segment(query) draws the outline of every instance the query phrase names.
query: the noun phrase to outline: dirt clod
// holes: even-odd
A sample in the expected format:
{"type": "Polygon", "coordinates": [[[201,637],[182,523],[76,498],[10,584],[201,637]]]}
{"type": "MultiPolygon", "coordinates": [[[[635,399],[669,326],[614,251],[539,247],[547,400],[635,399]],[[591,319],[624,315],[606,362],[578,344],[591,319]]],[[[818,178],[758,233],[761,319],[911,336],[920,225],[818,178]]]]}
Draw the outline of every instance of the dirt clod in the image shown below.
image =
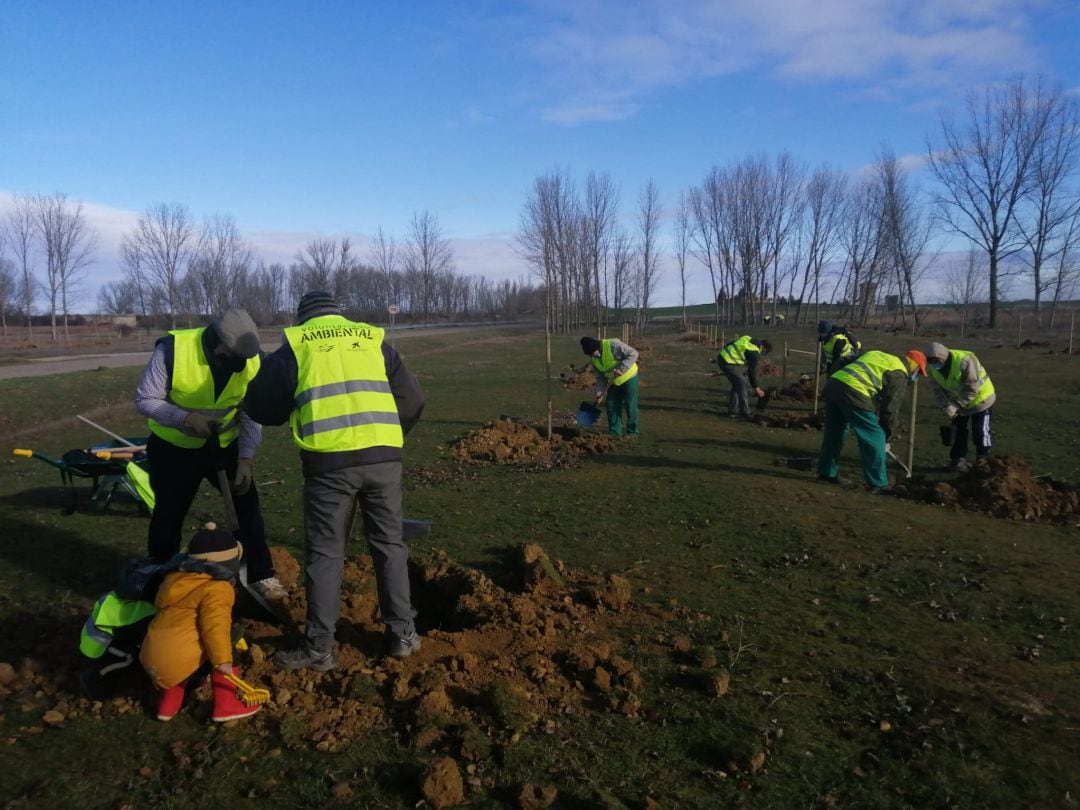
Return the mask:
{"type": "Polygon", "coordinates": [[[584,454],[601,454],[610,452],[617,447],[614,438],[603,434],[585,432],[575,427],[561,426],[554,430],[550,439],[546,437],[546,427],[535,426],[511,419],[498,419],[468,432],[451,443],[450,449],[456,459],[467,464],[513,464],[547,468],[563,467],[573,464],[584,454]]]}
{"type": "Polygon", "coordinates": [[[439,808],[453,807],[462,804],[465,800],[463,783],[460,769],[456,761],[450,757],[442,757],[432,762],[423,779],[421,786],[421,791],[424,798],[432,807],[439,808]]]}
{"type": "Polygon", "coordinates": [[[517,797],[518,805],[521,810],[538,810],[552,806],[558,797],[558,791],[554,786],[548,785],[539,786],[527,783],[522,786],[517,797]]]}

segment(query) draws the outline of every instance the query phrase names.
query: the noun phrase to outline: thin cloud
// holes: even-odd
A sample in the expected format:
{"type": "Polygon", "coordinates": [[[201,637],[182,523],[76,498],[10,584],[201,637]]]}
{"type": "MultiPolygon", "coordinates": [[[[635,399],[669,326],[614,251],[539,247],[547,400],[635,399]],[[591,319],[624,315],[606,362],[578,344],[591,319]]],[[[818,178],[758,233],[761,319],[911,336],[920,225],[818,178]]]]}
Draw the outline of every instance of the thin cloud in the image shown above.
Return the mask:
{"type": "Polygon", "coordinates": [[[841,81],[864,85],[867,93],[883,97],[899,92],[925,91],[962,84],[1000,71],[1016,72],[1038,63],[1030,34],[1030,15],[1045,3],[1040,0],[709,0],[674,0],[664,3],[595,0],[591,2],[545,3],[536,7],[537,32],[526,38],[526,51],[555,79],[549,91],[561,95],[560,102],[543,107],[543,119],[561,124],[619,120],[633,116],[652,91],[736,73],[752,68],[769,70],[789,81],[841,81]]]}

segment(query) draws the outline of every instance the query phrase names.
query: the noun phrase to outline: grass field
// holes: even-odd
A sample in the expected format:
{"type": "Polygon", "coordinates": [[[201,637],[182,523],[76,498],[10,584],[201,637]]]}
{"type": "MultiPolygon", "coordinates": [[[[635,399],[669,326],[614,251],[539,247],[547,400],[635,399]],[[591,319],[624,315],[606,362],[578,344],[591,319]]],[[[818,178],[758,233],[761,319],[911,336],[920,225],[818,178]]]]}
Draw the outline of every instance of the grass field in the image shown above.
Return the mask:
{"type": "MultiPolygon", "coordinates": [[[[711,351],[668,331],[644,338],[653,351],[642,373],[642,437],[578,465],[541,472],[481,466],[461,475],[445,449],[450,440],[502,414],[539,419],[546,409],[543,337],[521,328],[404,339],[398,346],[428,392],[429,408],[408,442],[406,512],[435,522],[434,533],[413,547],[417,560],[442,552],[464,564],[496,573],[519,543],[536,543],[574,570],[624,573],[640,603],[677,604],[710,617],[690,621],[691,612],[674,612],[670,632],[687,635],[696,649],[713,648],[731,672],[731,690],[721,697],[680,687],[692,671],[639,638],[625,639],[645,680],[644,711],[635,717],[582,714],[497,747],[468,796],[471,807],[519,806],[515,785],[555,785],[562,807],[1067,807],[1080,796],[1080,661],[1079,528],[1013,522],[818,484],[811,475],[775,465],[777,457],[816,454],[819,433],[765,428],[720,418],[727,385],[712,375],[711,351]],[[768,760],[755,773],[734,773],[728,763],[767,748],[768,760]]],[[[102,719],[82,715],[55,729],[39,721],[54,696],[4,698],[0,730],[0,795],[9,807],[283,807],[332,805],[344,779],[357,806],[412,808],[417,802],[416,775],[429,756],[390,730],[359,736],[334,754],[297,741],[288,722],[222,729],[184,715],[165,725],[143,711],[102,719]]],[[[122,503],[102,516],[82,508],[69,515],[57,472],[34,460],[8,459],[0,477],[0,618],[3,624],[0,661],[17,665],[41,639],[66,634],[77,659],[78,627],[120,560],[143,549],[147,520],[122,503]]],[[[1019,452],[1041,473],[1080,486],[1080,358],[1000,347],[984,338],[963,345],[976,350],[998,388],[996,452],[1019,452]]],[[[8,447],[29,447],[57,455],[100,439],[73,418],[80,412],[127,436],[145,433],[129,402],[140,369],[118,369],[0,382],[0,434],[8,447]]],[[[271,542],[301,555],[299,464],[285,429],[267,430],[257,469],[271,542]]],[[[933,475],[944,459],[929,391],[920,392],[915,466],[933,475]]],[[[558,368],[583,362],[575,335],[554,340],[558,368]]],[[[206,486],[189,518],[192,527],[218,510],[217,495],[206,486]]],[[[861,336],[868,347],[907,349],[908,337],[871,332],[861,336]]],[[[557,408],[571,411],[584,396],[552,382],[557,408]]],[[[781,341],[813,349],[812,333],[773,329],[781,341]]],[[[854,439],[845,448],[846,472],[856,473],[854,439]]],[[[792,360],[791,371],[809,370],[809,363],[792,360]]]]}

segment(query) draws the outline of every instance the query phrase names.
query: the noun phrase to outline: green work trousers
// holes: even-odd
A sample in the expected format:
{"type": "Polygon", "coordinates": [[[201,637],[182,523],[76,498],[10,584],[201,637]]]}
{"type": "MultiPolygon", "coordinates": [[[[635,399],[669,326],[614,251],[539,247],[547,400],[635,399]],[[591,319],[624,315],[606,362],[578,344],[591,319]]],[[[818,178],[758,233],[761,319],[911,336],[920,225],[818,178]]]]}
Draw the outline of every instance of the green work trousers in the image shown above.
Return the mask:
{"type": "Polygon", "coordinates": [[[639,435],[638,418],[638,376],[635,376],[621,385],[613,385],[608,389],[606,407],[609,434],[619,436],[624,435],[622,417],[624,410],[626,415],[625,435],[635,436],[639,435]]]}
{"type": "Polygon", "coordinates": [[[862,465],[864,479],[870,487],[887,487],[885,433],[875,412],[836,404],[827,400],[824,404],[825,412],[823,440],[818,462],[818,477],[833,479],[837,476],[840,453],[847,434],[849,425],[854,430],[858,444],[862,465]]]}

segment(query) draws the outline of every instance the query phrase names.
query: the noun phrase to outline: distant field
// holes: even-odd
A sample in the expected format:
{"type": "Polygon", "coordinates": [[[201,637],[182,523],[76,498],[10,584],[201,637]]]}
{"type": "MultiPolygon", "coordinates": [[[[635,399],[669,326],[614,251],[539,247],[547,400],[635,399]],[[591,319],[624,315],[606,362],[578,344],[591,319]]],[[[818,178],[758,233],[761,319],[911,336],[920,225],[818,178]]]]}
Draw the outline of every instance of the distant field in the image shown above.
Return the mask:
{"type": "MultiPolygon", "coordinates": [[[[450,559],[503,584],[512,581],[514,549],[533,543],[583,577],[624,576],[639,610],[606,627],[642,682],[632,705],[570,712],[505,734],[515,709],[496,692],[491,705],[475,705],[448,686],[449,709],[421,739],[413,719],[359,731],[324,751],[300,732],[304,711],[274,708],[247,724],[220,730],[188,713],[159,724],[144,707],[82,711],[55,727],[41,719],[59,701],[78,706],[73,683],[79,625],[120,559],[142,549],[147,521],[124,504],[101,516],[85,510],[86,482],[75,482],[82,506],[70,515],[57,471],[35,460],[9,458],[0,477],[0,583],[0,663],[52,661],[58,671],[40,695],[0,684],[0,794],[18,806],[146,807],[327,806],[415,807],[424,771],[445,754],[459,761],[470,807],[521,806],[524,787],[553,786],[564,807],[1057,807],[1080,797],[1080,697],[1080,600],[1072,573],[1080,568],[1080,527],[1006,520],[818,484],[812,475],[776,465],[777,458],[816,455],[820,434],[733,422],[720,416],[727,385],[713,375],[715,350],[659,326],[631,341],[651,348],[641,374],[642,437],[574,464],[461,467],[448,448],[455,439],[504,413],[526,421],[542,419],[549,384],[564,421],[585,395],[545,378],[543,335],[521,328],[413,336],[399,347],[429,394],[429,406],[407,445],[407,514],[435,521],[431,537],[414,543],[414,559],[433,571],[450,559]],[[476,742],[463,717],[497,717],[476,742]]],[[[1004,328],[960,342],[935,329],[932,337],[976,350],[998,386],[996,453],[1022,453],[1037,474],[1080,486],[1080,358],[1060,354],[1068,335],[1039,336],[1052,344],[1021,351],[1004,328]]],[[[59,454],[101,438],[73,418],[79,412],[126,436],[145,432],[130,403],[138,367],[0,382],[1,443],[59,454]]],[[[301,555],[300,473],[287,430],[268,429],[256,468],[272,544],[301,555]]],[[[360,661],[348,680],[315,680],[311,690],[347,690],[356,704],[395,717],[421,711],[370,641],[350,625],[340,635],[360,661]]],[[[461,629],[431,608],[419,621],[432,640],[418,674],[420,691],[459,677],[460,657],[446,652],[461,629]]],[[[918,403],[916,472],[937,481],[946,452],[936,437],[940,418],[923,384],[918,403]]],[[[554,338],[554,374],[584,363],[575,334],[554,338]]],[[[871,329],[859,332],[865,345],[899,351],[927,340],[871,329]]],[[[771,329],[777,345],[814,350],[812,327],[771,329]]],[[[216,494],[206,486],[189,517],[192,525],[221,511],[216,494]]],[[[812,359],[793,354],[788,375],[812,372],[812,359]]],[[[856,474],[856,448],[849,438],[844,471],[856,474]]],[[[769,409],[808,415],[809,402],[769,409]]],[[[543,695],[544,676],[522,669],[543,695]]],[[[600,687],[581,675],[584,696],[600,687]]]]}

